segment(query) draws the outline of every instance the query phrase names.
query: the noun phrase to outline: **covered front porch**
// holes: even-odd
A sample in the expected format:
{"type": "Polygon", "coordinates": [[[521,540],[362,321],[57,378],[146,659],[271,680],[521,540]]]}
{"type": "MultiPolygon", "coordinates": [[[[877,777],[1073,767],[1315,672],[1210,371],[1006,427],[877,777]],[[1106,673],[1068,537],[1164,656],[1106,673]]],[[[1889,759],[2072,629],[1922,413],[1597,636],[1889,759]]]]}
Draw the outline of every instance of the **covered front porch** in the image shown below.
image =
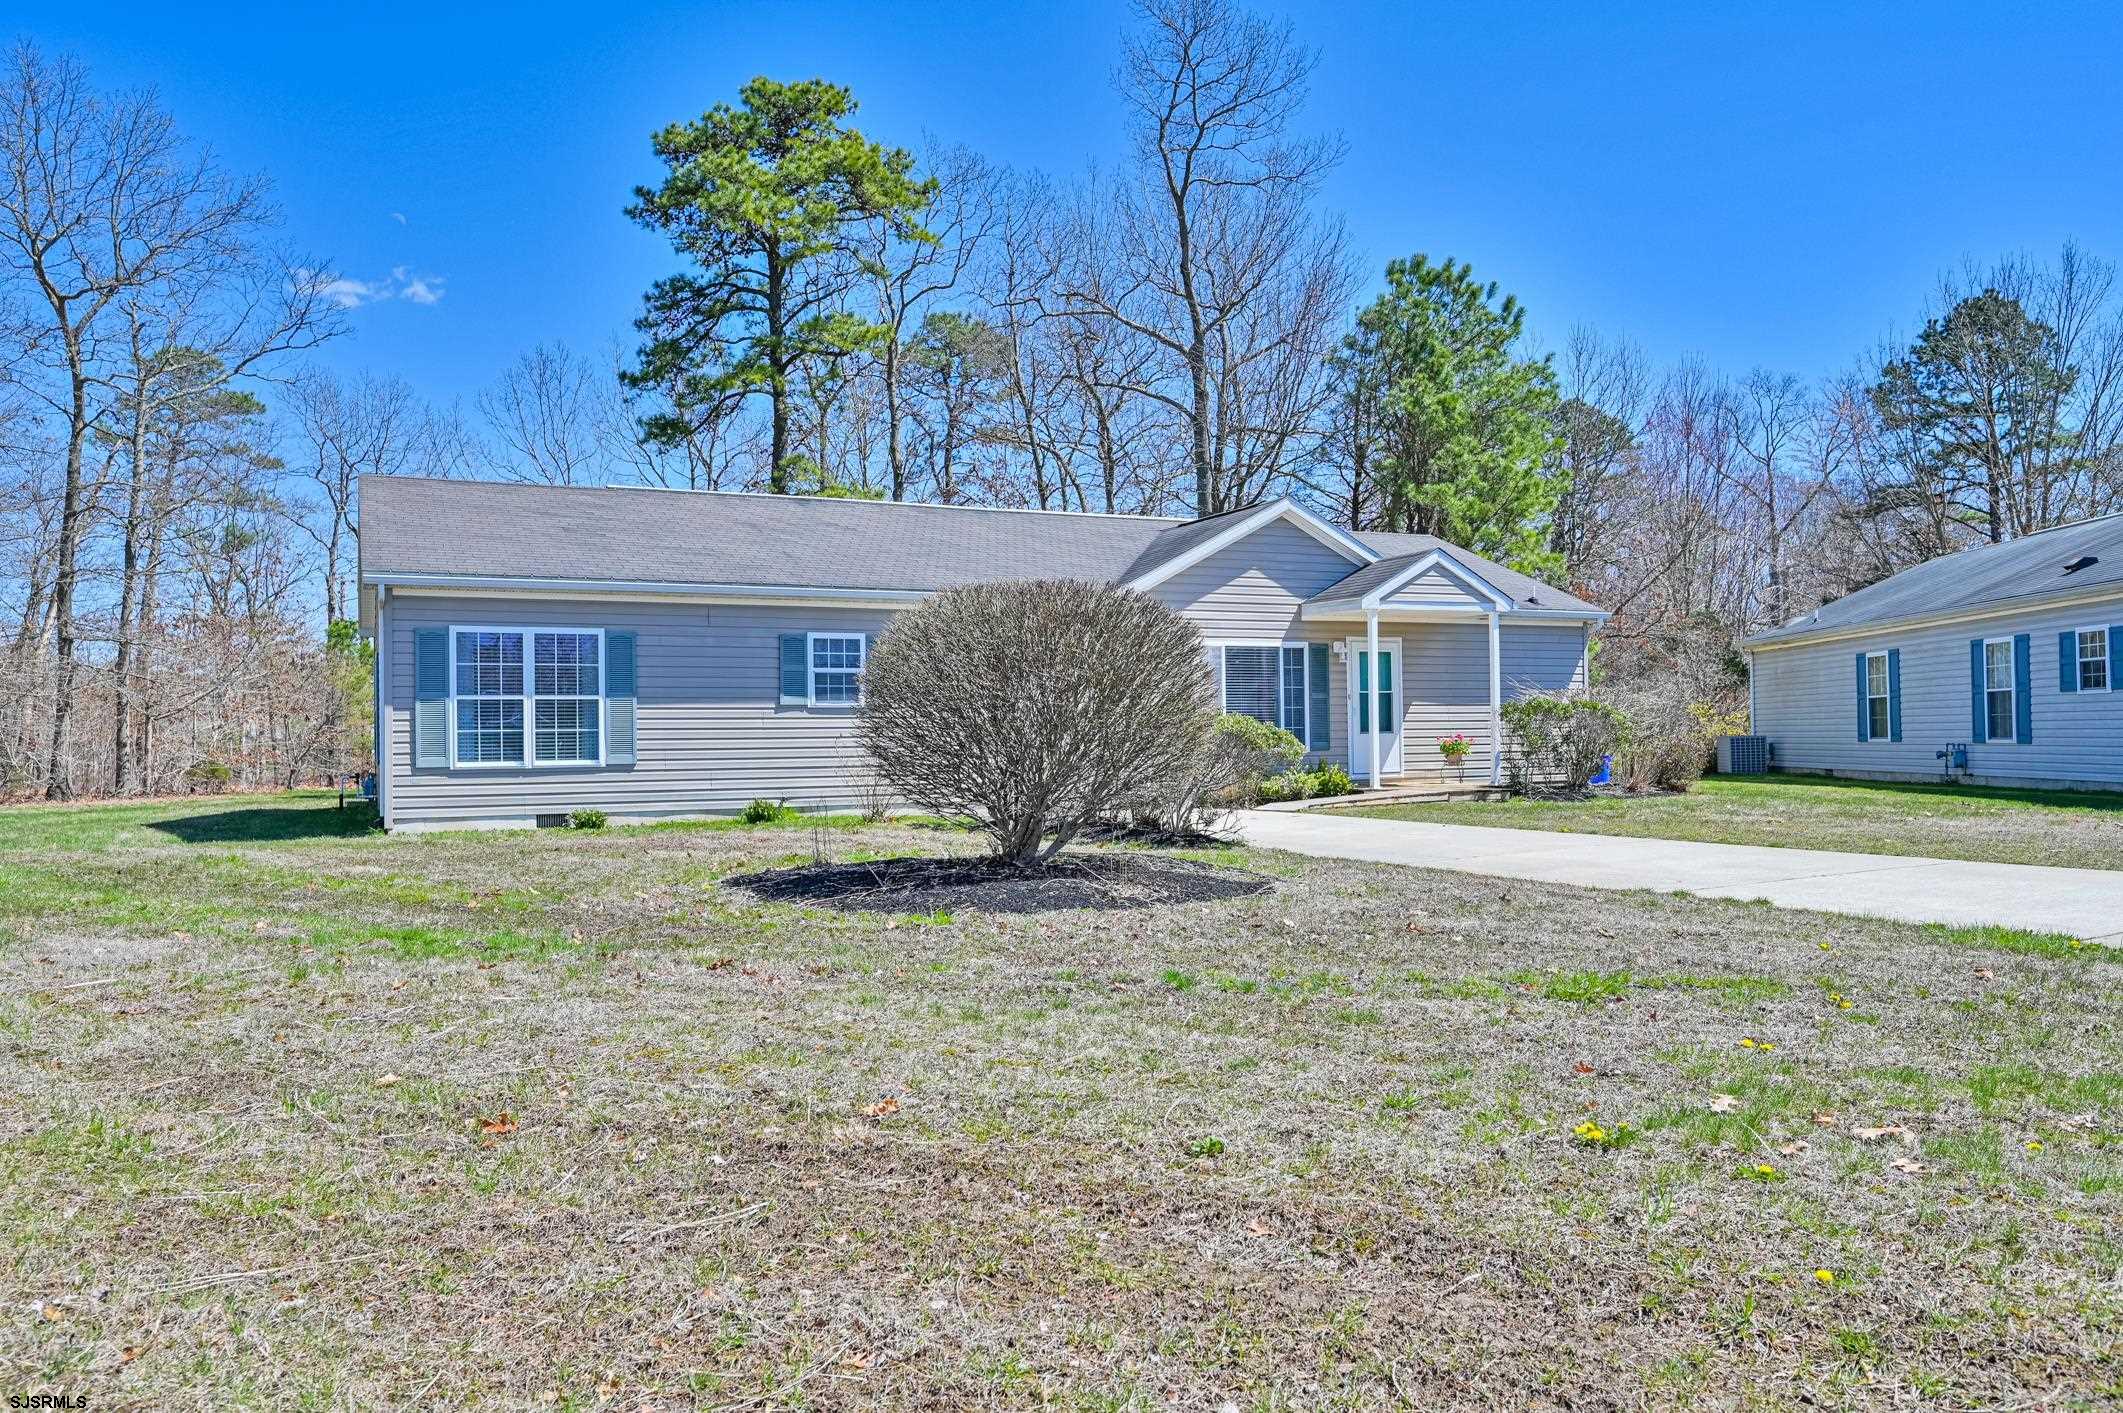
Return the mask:
{"type": "Polygon", "coordinates": [[[1504,783],[1502,708],[1506,691],[1566,689],[1586,682],[1589,618],[1583,613],[1516,602],[1441,550],[1372,566],[1303,603],[1300,614],[1308,638],[1328,640],[1342,673],[1350,774],[1369,792],[1430,796],[1493,791],[1504,783]],[[1469,753],[1455,764],[1443,744],[1456,735],[1469,741],[1469,753]],[[1547,631],[1529,636],[1520,629],[1536,625],[1547,631]]]}

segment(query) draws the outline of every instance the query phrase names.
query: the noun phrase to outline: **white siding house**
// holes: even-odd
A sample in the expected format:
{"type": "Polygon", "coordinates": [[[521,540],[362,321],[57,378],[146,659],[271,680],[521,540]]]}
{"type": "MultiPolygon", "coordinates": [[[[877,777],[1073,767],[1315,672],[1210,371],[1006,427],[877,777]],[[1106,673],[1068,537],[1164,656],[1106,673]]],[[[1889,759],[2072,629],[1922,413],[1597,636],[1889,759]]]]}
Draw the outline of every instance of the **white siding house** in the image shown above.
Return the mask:
{"type": "Polygon", "coordinates": [[[2108,517],[1934,560],[1825,607],[1815,615],[1749,640],[1754,731],[1770,739],[1776,769],[1867,778],[1941,780],[2014,786],[2123,788],[2123,573],[2123,517],[2108,517]]]}

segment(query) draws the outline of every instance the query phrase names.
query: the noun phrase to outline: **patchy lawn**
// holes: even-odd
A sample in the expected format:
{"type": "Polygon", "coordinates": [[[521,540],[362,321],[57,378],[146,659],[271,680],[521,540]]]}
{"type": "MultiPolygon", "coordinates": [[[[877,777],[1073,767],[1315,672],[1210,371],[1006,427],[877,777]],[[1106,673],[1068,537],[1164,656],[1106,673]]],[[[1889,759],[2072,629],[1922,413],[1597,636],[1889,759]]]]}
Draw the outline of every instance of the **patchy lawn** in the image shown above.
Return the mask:
{"type": "Polygon", "coordinates": [[[1184,856],[1245,886],[1202,900],[1053,912],[853,912],[847,898],[769,903],[727,881],[762,869],[970,851],[970,837],[942,828],[697,827],[388,839],[346,832],[327,799],[0,812],[1,1386],[92,1395],[92,1406],[1169,1407],[2109,1406],[2123,1390],[2123,958],[2049,937],[1926,929],[1699,900],[1583,891],[1229,849],[1184,856]]]}
{"type": "Polygon", "coordinates": [[[2011,863],[2123,869],[2123,792],[2060,792],[1838,780],[1795,777],[1707,778],[1685,795],[1604,796],[1584,801],[1450,802],[1356,808],[1352,812],[1413,821],[2011,863]]]}

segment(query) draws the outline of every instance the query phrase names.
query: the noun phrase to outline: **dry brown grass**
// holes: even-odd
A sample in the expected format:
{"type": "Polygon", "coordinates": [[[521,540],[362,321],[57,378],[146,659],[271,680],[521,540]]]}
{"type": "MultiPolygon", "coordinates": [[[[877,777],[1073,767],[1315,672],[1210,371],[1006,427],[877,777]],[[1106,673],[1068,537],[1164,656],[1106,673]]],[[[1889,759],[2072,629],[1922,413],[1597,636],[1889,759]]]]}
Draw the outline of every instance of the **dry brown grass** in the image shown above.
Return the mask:
{"type": "Polygon", "coordinates": [[[268,842],[182,843],[163,808],[28,825],[0,817],[0,1073],[3,1077],[0,1392],[90,1392],[97,1406],[1185,1407],[2094,1406],[2118,1394],[2122,967],[2058,943],[1228,851],[1193,857],[1271,880],[1261,895],[1106,913],[879,915],[762,904],[718,880],[763,865],[970,848],[963,835],[914,827],[703,829],[409,839],[306,837],[291,813],[268,842]],[[1611,1149],[1572,1136],[1587,1119],[1624,1138],[1611,1149]]]}

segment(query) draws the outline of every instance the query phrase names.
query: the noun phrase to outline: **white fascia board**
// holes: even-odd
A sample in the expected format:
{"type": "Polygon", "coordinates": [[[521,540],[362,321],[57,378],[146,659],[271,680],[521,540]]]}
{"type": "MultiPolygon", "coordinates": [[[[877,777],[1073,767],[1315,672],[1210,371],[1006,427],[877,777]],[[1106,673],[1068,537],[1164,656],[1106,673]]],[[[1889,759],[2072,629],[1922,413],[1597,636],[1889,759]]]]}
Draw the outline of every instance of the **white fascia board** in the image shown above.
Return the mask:
{"type": "MultiPolygon", "coordinates": [[[[1440,605],[1400,608],[1388,605],[1376,609],[1381,622],[1444,622],[1485,619],[1494,611],[1505,623],[1562,622],[1600,624],[1612,616],[1605,611],[1574,609],[1492,609],[1475,605],[1458,606],[1440,605]]],[[[1305,620],[1361,619],[1372,611],[1360,598],[1304,604],[1300,616],[1305,620]]]]}
{"type": "Polygon", "coordinates": [[[1431,549],[1412,564],[1363,596],[1365,608],[1378,607],[1386,599],[1417,577],[1433,568],[1440,569],[1476,595],[1487,599],[1497,611],[1508,612],[1514,608],[1514,601],[1441,549],[1431,549]]]}
{"type": "Polygon", "coordinates": [[[2101,603],[2123,601],[2123,586],[2104,586],[2098,589],[2059,595],[2046,595],[1941,614],[1826,629],[1786,638],[1764,640],[1757,638],[1743,639],[1739,645],[1746,652],[1773,652],[1957,624],[2015,617],[2101,603]]]}
{"type": "Polygon", "coordinates": [[[1285,519],[1359,565],[1375,563],[1381,555],[1287,497],[1263,505],[1253,513],[1236,519],[1233,524],[1190,550],[1129,581],[1124,587],[1140,591],[1156,586],[1274,522],[1285,519]]]}
{"type": "Polygon", "coordinates": [[[861,606],[913,606],[930,596],[929,591],[572,579],[545,579],[499,576],[409,574],[373,574],[364,582],[389,586],[399,593],[474,593],[508,596],[590,595],[648,600],[702,600],[726,602],[779,603],[793,602],[861,606]]]}

